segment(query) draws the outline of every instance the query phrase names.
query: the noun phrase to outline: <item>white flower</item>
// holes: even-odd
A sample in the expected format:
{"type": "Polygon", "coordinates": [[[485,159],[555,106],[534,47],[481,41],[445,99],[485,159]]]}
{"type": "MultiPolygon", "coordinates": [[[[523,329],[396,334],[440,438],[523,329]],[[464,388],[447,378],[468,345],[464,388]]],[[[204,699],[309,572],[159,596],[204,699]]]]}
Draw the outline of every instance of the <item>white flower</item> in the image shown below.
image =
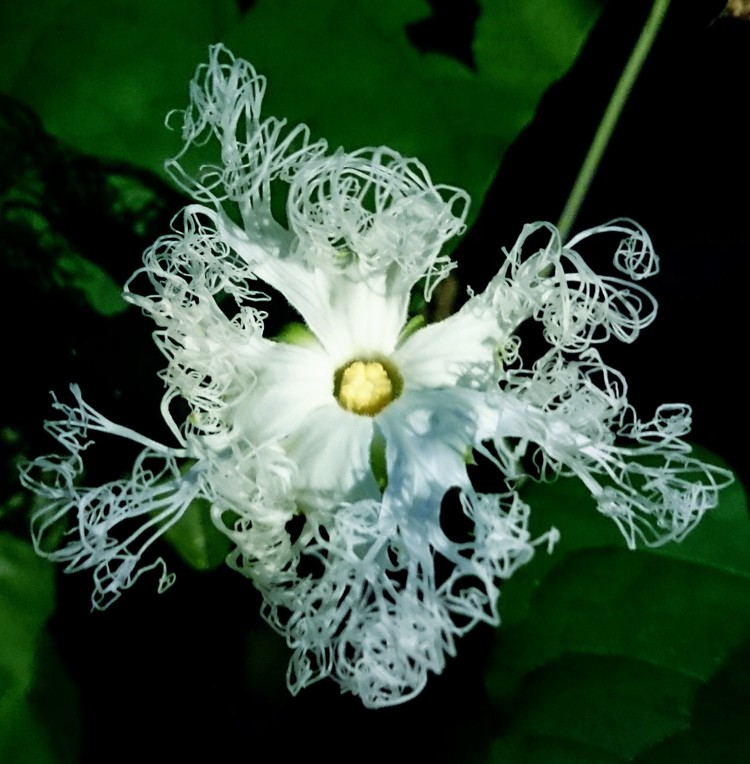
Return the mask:
{"type": "Polygon", "coordinates": [[[75,407],[56,402],[63,419],[46,425],[69,455],[36,459],[21,478],[47,501],[32,519],[37,551],[67,564],[67,570],[94,569],[94,607],[104,607],[148,568],[160,567],[162,588],[172,582],[161,561],[137,568],[152,542],[179,519],[196,497],[209,501],[214,522],[236,545],[227,562],[252,579],[264,597],[263,615],[293,650],[287,681],[293,692],[327,675],[374,708],[404,701],[423,689],[428,672],[440,673],[459,636],[481,621],[498,624],[498,583],[531,558],[536,544],[555,542],[555,530],[533,541],[527,530],[528,509],[513,488],[533,464],[538,478],[575,474],[588,486],[601,512],[615,520],[630,546],[680,540],[714,504],[729,474],[694,460],[682,438],[690,429],[687,406],[663,405],[650,422],[639,421],[627,402],[625,379],[603,363],[594,346],[612,338],[631,343],[656,314],[651,295],[628,279],[596,276],[575,250],[578,244],[597,235],[619,235],[614,265],[632,281],[654,273],[657,265],[647,234],[631,221],[617,220],[563,243],[553,226],[542,223],[527,226],[483,294],[471,296],[457,314],[427,327],[408,322],[409,297],[416,286],[427,296],[452,267],[442,245],[463,230],[468,198],[459,189],[433,185],[423,165],[385,148],[328,152],[325,142],[310,142],[307,129],[259,115],[266,82],[248,65],[217,45],[190,85],[191,105],[183,115],[184,150],[167,167],[198,202],[182,211],[171,234],[154,243],[125,295],[156,321],[156,341],[169,361],[162,412],[179,445],[169,448],[113,423],[89,407],[74,386],[75,407]],[[131,477],[95,488],[80,487],[81,455],[93,432],[129,437],[143,447],[131,477]],[[264,336],[264,289],[281,292],[309,328],[296,344],[264,336]],[[523,322],[538,322],[549,350],[529,368],[521,363],[517,331],[523,322]],[[196,180],[184,167],[190,148],[213,139],[221,146],[221,164],[201,167],[196,180]],[[473,487],[466,467],[475,454],[496,465],[497,492],[484,494],[473,487]],[[60,548],[45,549],[47,532],[68,514],[74,521],[60,548]],[[187,402],[190,414],[180,422],[173,413],[176,398],[187,402]],[[286,197],[285,215],[276,202],[286,197]]]}

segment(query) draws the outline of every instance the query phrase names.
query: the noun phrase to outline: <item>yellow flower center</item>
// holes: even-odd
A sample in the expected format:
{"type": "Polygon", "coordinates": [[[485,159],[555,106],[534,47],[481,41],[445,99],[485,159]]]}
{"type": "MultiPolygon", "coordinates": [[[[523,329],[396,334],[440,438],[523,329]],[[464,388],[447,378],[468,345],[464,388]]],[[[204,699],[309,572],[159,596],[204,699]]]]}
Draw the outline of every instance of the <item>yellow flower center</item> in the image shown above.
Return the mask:
{"type": "Polygon", "coordinates": [[[402,384],[400,375],[393,365],[384,360],[356,360],[339,369],[334,376],[334,394],[339,404],[345,409],[359,415],[374,416],[400,395],[402,384]]]}

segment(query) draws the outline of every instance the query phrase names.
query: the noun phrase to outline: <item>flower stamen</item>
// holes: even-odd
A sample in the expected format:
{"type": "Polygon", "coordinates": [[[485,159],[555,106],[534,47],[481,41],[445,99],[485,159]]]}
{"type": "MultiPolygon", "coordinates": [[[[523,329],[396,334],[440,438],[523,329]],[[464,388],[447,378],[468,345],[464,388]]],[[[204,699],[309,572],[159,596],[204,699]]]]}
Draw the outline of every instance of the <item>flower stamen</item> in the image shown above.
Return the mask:
{"type": "Polygon", "coordinates": [[[334,376],[334,396],[341,407],[358,415],[375,416],[399,395],[403,384],[400,375],[393,365],[384,360],[356,360],[337,370],[334,376]]]}

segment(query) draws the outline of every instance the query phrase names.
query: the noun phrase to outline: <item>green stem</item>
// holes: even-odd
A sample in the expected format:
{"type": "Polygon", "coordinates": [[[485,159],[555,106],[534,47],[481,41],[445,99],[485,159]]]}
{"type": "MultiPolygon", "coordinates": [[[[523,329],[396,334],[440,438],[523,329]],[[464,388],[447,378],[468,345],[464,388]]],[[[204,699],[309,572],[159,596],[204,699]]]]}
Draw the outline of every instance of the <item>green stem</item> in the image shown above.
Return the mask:
{"type": "Polygon", "coordinates": [[[567,237],[582,205],[625,104],[645,60],[653,44],[669,5],[670,0],[654,0],[652,9],[614,91],[569,196],[557,226],[564,242],[567,237]]]}

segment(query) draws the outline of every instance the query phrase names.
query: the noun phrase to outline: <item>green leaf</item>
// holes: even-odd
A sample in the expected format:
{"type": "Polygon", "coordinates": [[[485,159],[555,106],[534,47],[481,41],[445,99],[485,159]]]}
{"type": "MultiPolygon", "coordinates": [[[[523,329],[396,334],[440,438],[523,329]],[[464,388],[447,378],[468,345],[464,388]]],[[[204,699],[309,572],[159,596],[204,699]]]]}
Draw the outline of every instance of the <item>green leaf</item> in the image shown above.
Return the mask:
{"type": "Polygon", "coordinates": [[[165,538],[188,565],[197,570],[213,570],[221,566],[230,550],[231,544],[228,538],[217,529],[211,520],[209,503],[202,499],[196,499],[190,505],[181,519],[165,533],[165,538]]]}
{"type": "Polygon", "coordinates": [[[645,745],[659,740],[675,728],[675,719],[686,719],[695,682],[686,676],[628,658],[608,656],[566,654],[548,663],[540,670],[530,673],[514,701],[513,714],[514,728],[524,730],[524,755],[519,761],[628,761],[645,745]]]}
{"type": "Polygon", "coordinates": [[[196,65],[206,59],[209,44],[216,41],[238,16],[233,0],[109,0],[103,3],[92,0],[48,0],[30,5],[22,0],[4,0],[0,12],[0,46],[4,52],[4,63],[0,77],[1,89],[38,111],[48,131],[88,153],[109,158],[123,159],[160,171],[165,158],[174,153],[180,139],[163,128],[166,114],[172,109],[185,106],[187,83],[196,65]]]}
{"type": "Polygon", "coordinates": [[[112,316],[124,312],[128,306],[122,296],[122,290],[103,269],[85,258],[75,253],[71,253],[60,257],[56,263],[61,273],[61,282],[81,292],[92,309],[105,316],[112,316]]]}
{"type": "Polygon", "coordinates": [[[73,764],[78,758],[78,734],[79,724],[76,691],[62,666],[53,644],[44,633],[44,626],[54,607],[54,579],[52,566],[37,556],[30,544],[7,534],[0,534],[0,665],[0,761],[18,764],[73,764]]]}
{"type": "Polygon", "coordinates": [[[385,144],[424,161],[435,179],[465,188],[475,199],[474,214],[504,152],[531,117],[541,93],[571,64],[600,7],[589,0],[559,0],[518,5],[510,0],[485,0],[477,32],[478,73],[443,55],[418,53],[409,42],[405,26],[428,16],[431,10],[424,0],[260,0],[241,20],[231,0],[168,0],[157,3],[146,0],[46,0],[31,13],[23,0],[8,0],[0,11],[0,44],[7,53],[0,79],[0,88],[38,110],[49,131],[88,153],[127,160],[161,172],[163,161],[179,149],[179,137],[163,129],[164,115],[187,105],[187,84],[197,65],[206,60],[208,44],[221,39],[269,78],[266,113],[309,124],[315,135],[348,149],[385,144]]]}
{"type": "Polygon", "coordinates": [[[293,0],[260,0],[226,42],[235,52],[251,61],[268,79],[267,112],[309,124],[316,137],[325,137],[333,148],[341,144],[348,151],[364,146],[387,144],[405,154],[418,156],[438,179],[470,186],[462,169],[473,147],[456,132],[462,132],[466,138],[474,132],[474,115],[445,112],[439,82],[456,80],[471,90],[475,78],[459,64],[439,56],[421,56],[410,44],[404,29],[405,25],[429,14],[429,8],[423,0],[384,3],[359,0],[321,0],[312,4],[293,0]]]}
{"type": "Polygon", "coordinates": [[[282,638],[276,633],[265,627],[250,628],[246,635],[244,669],[244,678],[253,691],[264,698],[264,702],[283,703],[288,700],[288,689],[286,683],[286,667],[289,657],[288,650],[282,638]]]}
{"type": "Polygon", "coordinates": [[[45,633],[42,637],[38,660],[37,678],[28,700],[35,717],[43,728],[45,735],[56,755],[58,761],[74,764],[80,761],[80,752],[82,741],[82,728],[79,692],[63,663],[55,644],[49,634],[45,633]]]}
{"type": "Polygon", "coordinates": [[[0,700],[9,695],[27,693],[33,682],[37,647],[42,630],[54,607],[54,580],[52,566],[37,556],[31,545],[8,534],[0,534],[0,638],[0,700]]]}
{"type": "Polygon", "coordinates": [[[503,106],[504,118],[499,126],[503,131],[499,133],[504,143],[509,144],[532,116],[537,102],[548,86],[563,75],[573,62],[598,16],[602,3],[592,0],[527,0],[521,3],[509,0],[483,0],[473,51],[480,76],[494,87],[503,106]]]}
{"type": "Polygon", "coordinates": [[[750,739],[746,732],[747,713],[750,708],[750,637],[729,658],[707,684],[699,688],[695,700],[689,730],[679,733],[648,749],[636,759],[637,764],[666,764],[678,761],[682,764],[705,764],[709,762],[733,762],[750,761],[750,739]]]}
{"type": "MultiPolygon", "coordinates": [[[[705,723],[700,701],[715,679],[725,672],[727,658],[750,638],[750,521],[744,492],[738,482],[722,492],[720,505],[708,513],[684,543],[629,552],[610,521],[598,514],[585,488],[577,480],[565,479],[551,485],[529,487],[527,494],[537,532],[553,523],[561,532],[561,542],[551,556],[541,554],[505,585],[500,605],[506,621],[498,634],[486,680],[488,695],[505,716],[507,732],[492,745],[491,762],[511,750],[522,752],[517,761],[628,761],[650,749],[654,761],[675,761],[657,756],[662,741],[669,739],[672,752],[683,749],[692,724],[705,723]]],[[[733,696],[746,700],[749,686],[740,684],[733,696]]]]}
{"type": "Polygon", "coordinates": [[[31,705],[23,695],[14,694],[0,699],[0,760],[17,764],[56,764],[58,760],[31,705]]]}
{"type": "Polygon", "coordinates": [[[361,146],[385,144],[423,161],[435,179],[465,188],[475,200],[475,213],[503,154],[532,115],[542,92],[569,67],[598,13],[599,5],[587,0],[556,0],[545,3],[545,23],[535,27],[512,0],[485,0],[478,28],[478,73],[474,73],[452,59],[437,54],[419,54],[408,41],[404,26],[428,15],[427,5],[420,0],[380,2],[333,0],[305,3],[295,0],[260,0],[226,42],[238,53],[254,63],[269,78],[268,112],[309,124],[315,135],[351,150],[361,146]],[[525,52],[511,61],[496,53],[511,48],[525,52]],[[501,77],[500,70],[512,62],[513,72],[501,77]]]}
{"type": "Polygon", "coordinates": [[[48,636],[41,639],[36,683],[28,695],[17,691],[0,698],[0,761],[18,764],[74,764],[80,760],[81,729],[78,693],[62,664],[54,645],[48,636]]]}
{"type": "Polygon", "coordinates": [[[3,66],[0,70],[0,89],[8,93],[17,72],[28,66],[31,58],[35,40],[42,35],[53,19],[69,5],[69,0],[38,0],[34,3],[25,3],[20,0],[7,0],[0,5],[0,37],[3,53],[3,66]]]}

